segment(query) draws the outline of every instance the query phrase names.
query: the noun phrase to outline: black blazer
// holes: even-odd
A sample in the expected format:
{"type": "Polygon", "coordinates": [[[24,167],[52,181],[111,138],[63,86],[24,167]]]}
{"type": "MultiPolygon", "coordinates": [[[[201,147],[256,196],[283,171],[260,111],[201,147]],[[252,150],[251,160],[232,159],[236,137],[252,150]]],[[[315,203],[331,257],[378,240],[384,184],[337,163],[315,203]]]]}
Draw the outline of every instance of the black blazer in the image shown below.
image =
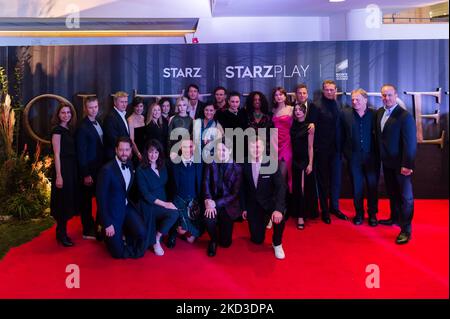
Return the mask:
{"type": "Polygon", "coordinates": [[[242,169],[240,165],[236,163],[224,163],[220,165],[225,165],[225,168],[222,185],[222,196],[218,196],[219,189],[218,188],[219,176],[218,178],[219,168],[217,163],[213,162],[205,166],[203,182],[203,191],[205,199],[211,199],[215,201],[217,208],[224,208],[229,216],[234,219],[235,219],[241,216],[241,210],[239,196],[242,180],[242,169]]]}
{"type": "Polygon", "coordinates": [[[206,105],[207,104],[199,100],[197,106],[195,114],[195,119],[202,118],[204,118],[204,109],[206,105]]]}
{"type": "Polygon", "coordinates": [[[103,136],[104,141],[105,151],[106,160],[110,160],[114,158],[115,154],[115,145],[117,138],[124,136],[129,136],[128,128],[123,121],[121,117],[115,109],[113,108],[104,120],[104,138],[103,136]]]}
{"type": "Polygon", "coordinates": [[[316,151],[329,153],[333,151],[340,153],[342,144],[340,122],[340,114],[342,107],[339,101],[334,102],[325,98],[322,95],[322,98],[315,102],[316,112],[314,143],[314,150],[316,151]],[[335,145],[337,147],[334,151],[331,147],[335,145]]]}
{"type": "Polygon", "coordinates": [[[376,138],[380,153],[380,158],[384,166],[395,169],[399,169],[402,167],[414,169],[417,145],[416,128],[415,120],[409,112],[397,105],[389,117],[385,124],[383,132],[381,132],[381,120],[385,110],[383,106],[376,112],[376,138]]]}
{"type": "MultiPolygon", "coordinates": [[[[251,163],[243,163],[243,183],[242,187],[243,191],[241,192],[243,209],[249,212],[256,210],[256,204],[265,209],[267,213],[271,213],[276,210],[284,214],[286,206],[285,202],[286,186],[280,171],[278,167],[276,172],[272,174],[260,174],[258,180],[256,189],[254,184],[252,172],[252,167],[251,163]]],[[[265,164],[261,166],[268,166],[269,163],[265,164]]]]}
{"type": "Polygon", "coordinates": [[[91,122],[87,116],[82,121],[77,131],[76,136],[77,156],[80,174],[82,178],[89,176],[93,177],[95,179],[104,161],[104,147],[99,135],[93,124],[91,122]]]}
{"type": "Polygon", "coordinates": [[[114,159],[105,164],[100,171],[97,184],[96,195],[98,206],[98,211],[102,225],[106,228],[113,224],[115,228],[122,227],[126,212],[126,206],[125,201],[127,198],[129,206],[133,204],[129,197],[129,191],[133,183],[134,177],[134,173],[131,161],[127,162],[130,168],[131,177],[128,189],[127,187],[120,168],[115,158],[114,159]]]}
{"type": "MultiPolygon", "coordinates": [[[[350,160],[352,157],[352,136],[354,116],[354,112],[352,107],[347,107],[342,110],[341,114],[341,118],[342,142],[342,150],[347,160],[350,160]]],[[[376,118],[376,110],[372,108],[367,108],[367,112],[369,113],[372,118],[371,125],[371,148],[370,153],[378,158],[378,155],[375,132],[376,118]]]]}

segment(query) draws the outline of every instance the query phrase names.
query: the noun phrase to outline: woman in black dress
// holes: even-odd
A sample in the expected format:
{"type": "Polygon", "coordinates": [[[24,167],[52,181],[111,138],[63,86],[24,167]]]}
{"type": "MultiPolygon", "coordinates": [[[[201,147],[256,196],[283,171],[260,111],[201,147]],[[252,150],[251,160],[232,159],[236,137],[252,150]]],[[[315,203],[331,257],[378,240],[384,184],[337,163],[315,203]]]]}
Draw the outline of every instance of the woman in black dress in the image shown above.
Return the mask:
{"type": "MultiPolygon", "coordinates": [[[[270,128],[274,127],[269,110],[268,102],[266,96],[262,93],[258,91],[252,91],[248,96],[246,100],[246,109],[248,116],[248,126],[254,129],[257,135],[259,134],[258,129],[265,129],[265,136],[264,136],[266,143],[266,151],[268,156],[270,149],[270,128]]],[[[244,144],[247,145],[247,143],[244,144]]]]}
{"type": "Polygon", "coordinates": [[[145,135],[143,147],[150,139],[155,139],[161,143],[164,154],[167,154],[168,130],[168,120],[162,116],[162,112],[161,107],[158,103],[152,103],[148,109],[144,137],[145,135]]]}
{"type": "Polygon", "coordinates": [[[76,149],[72,123],[72,111],[69,105],[64,104],[60,104],[54,114],[52,122],[55,126],[52,131],[51,136],[52,148],[54,156],[54,167],[51,191],[51,214],[55,219],[57,224],[56,229],[56,238],[59,243],[66,247],[73,246],[73,242],[67,234],[67,222],[73,215],[77,213],[78,193],[76,149]]]}
{"type": "Polygon", "coordinates": [[[298,218],[297,223],[297,228],[301,230],[304,229],[304,220],[307,211],[314,212],[317,210],[317,197],[315,191],[315,184],[314,177],[312,173],[313,167],[313,152],[314,128],[310,129],[310,123],[305,122],[306,112],[306,106],[297,104],[294,109],[294,119],[290,131],[293,156],[292,169],[293,181],[292,179],[293,199],[293,209],[292,216],[298,218]]]}

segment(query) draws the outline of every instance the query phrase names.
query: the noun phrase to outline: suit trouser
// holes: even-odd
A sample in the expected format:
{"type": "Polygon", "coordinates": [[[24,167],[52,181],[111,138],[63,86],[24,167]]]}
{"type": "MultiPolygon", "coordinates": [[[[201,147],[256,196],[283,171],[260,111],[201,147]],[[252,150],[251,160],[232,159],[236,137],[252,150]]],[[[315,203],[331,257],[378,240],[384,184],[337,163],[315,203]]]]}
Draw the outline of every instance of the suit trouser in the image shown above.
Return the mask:
{"type": "MultiPolygon", "coordinates": [[[[146,250],[146,229],[143,221],[138,212],[128,203],[124,220],[123,225],[118,225],[114,224],[115,233],[113,237],[105,237],[105,243],[113,258],[137,258],[143,256],[146,250]],[[126,237],[125,242],[122,237],[124,233],[126,237]]],[[[105,228],[109,226],[104,224],[105,228]]]]}
{"type": "Polygon", "coordinates": [[[166,235],[174,224],[178,221],[179,215],[178,210],[167,209],[158,205],[153,205],[152,208],[152,213],[154,218],[157,225],[157,229],[162,235],[166,235]]]}
{"type": "MultiPolygon", "coordinates": [[[[273,211],[268,211],[263,208],[258,204],[256,202],[256,206],[254,210],[249,209],[247,217],[251,239],[251,241],[257,244],[263,243],[265,238],[266,226],[270,219],[273,211]]],[[[272,242],[274,246],[279,246],[282,242],[282,237],[285,225],[285,215],[282,220],[279,224],[273,223],[273,229],[272,242]]]]}
{"type": "Polygon", "coordinates": [[[225,247],[229,247],[232,243],[232,235],[234,222],[232,218],[228,214],[224,208],[220,208],[217,211],[216,217],[212,218],[205,217],[206,229],[210,237],[212,242],[218,242],[220,246],[225,247]],[[218,231],[216,230],[218,225],[218,231]]]}
{"type": "Polygon", "coordinates": [[[341,153],[335,152],[315,152],[315,168],[317,180],[318,191],[320,206],[322,213],[322,217],[328,217],[330,212],[334,212],[339,210],[339,200],[341,184],[341,153]]]}
{"type": "Polygon", "coordinates": [[[366,184],[368,211],[369,216],[374,216],[378,211],[378,191],[379,169],[379,165],[376,161],[373,154],[369,153],[353,153],[350,161],[349,162],[349,168],[351,177],[356,215],[363,218],[364,216],[364,183],[366,184]]]}
{"type": "Polygon", "coordinates": [[[414,202],[411,176],[406,176],[402,175],[399,168],[393,169],[394,168],[389,168],[383,165],[383,170],[386,189],[390,201],[391,219],[399,222],[402,232],[411,232],[411,223],[413,218],[414,202]]]}
{"type": "Polygon", "coordinates": [[[83,233],[87,233],[91,231],[95,231],[96,229],[95,225],[99,225],[100,221],[99,220],[99,215],[97,211],[95,223],[92,213],[92,200],[95,196],[96,184],[95,186],[95,182],[93,185],[89,186],[82,184],[80,189],[81,191],[81,210],[80,214],[83,231],[83,233]]]}

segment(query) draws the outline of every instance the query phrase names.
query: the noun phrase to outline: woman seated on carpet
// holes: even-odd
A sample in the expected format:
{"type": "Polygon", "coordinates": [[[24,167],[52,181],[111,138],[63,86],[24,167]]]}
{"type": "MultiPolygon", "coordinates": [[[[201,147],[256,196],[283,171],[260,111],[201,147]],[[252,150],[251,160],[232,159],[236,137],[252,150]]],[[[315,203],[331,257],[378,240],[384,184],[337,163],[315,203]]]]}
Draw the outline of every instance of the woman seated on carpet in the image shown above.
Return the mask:
{"type": "Polygon", "coordinates": [[[140,195],[139,198],[139,205],[144,218],[145,224],[148,230],[147,237],[147,247],[154,243],[153,248],[156,255],[160,256],[164,255],[164,251],[160,244],[160,240],[162,236],[167,234],[170,229],[175,223],[180,215],[175,205],[167,200],[165,188],[168,180],[167,168],[164,164],[164,154],[161,143],[155,139],[151,139],[145,146],[141,165],[137,168],[136,175],[136,179],[140,195]]]}

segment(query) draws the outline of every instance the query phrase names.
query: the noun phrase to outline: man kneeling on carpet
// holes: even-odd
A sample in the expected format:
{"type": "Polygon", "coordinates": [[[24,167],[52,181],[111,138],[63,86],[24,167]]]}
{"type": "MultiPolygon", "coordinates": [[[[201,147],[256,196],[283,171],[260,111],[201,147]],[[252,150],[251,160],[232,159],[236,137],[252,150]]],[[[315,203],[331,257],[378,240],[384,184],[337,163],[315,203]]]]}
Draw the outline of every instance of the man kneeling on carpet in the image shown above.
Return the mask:
{"type": "Polygon", "coordinates": [[[131,162],[132,147],[132,143],[129,137],[119,137],[116,142],[115,149],[116,156],[110,161],[103,166],[99,174],[97,188],[96,192],[98,205],[98,211],[100,215],[100,221],[105,231],[105,243],[113,258],[135,258],[142,257],[146,250],[146,229],[143,221],[136,208],[129,198],[129,191],[133,182],[134,174],[131,162]]]}
{"type": "Polygon", "coordinates": [[[272,243],[274,250],[276,259],[285,259],[285,254],[282,245],[282,236],[285,225],[285,201],[286,187],[279,166],[272,167],[272,161],[264,163],[263,158],[265,147],[265,142],[258,136],[249,142],[250,159],[243,165],[243,186],[242,199],[243,207],[242,218],[248,220],[249,229],[252,242],[258,244],[264,243],[266,225],[270,219],[273,223],[273,230],[272,243]]]}

